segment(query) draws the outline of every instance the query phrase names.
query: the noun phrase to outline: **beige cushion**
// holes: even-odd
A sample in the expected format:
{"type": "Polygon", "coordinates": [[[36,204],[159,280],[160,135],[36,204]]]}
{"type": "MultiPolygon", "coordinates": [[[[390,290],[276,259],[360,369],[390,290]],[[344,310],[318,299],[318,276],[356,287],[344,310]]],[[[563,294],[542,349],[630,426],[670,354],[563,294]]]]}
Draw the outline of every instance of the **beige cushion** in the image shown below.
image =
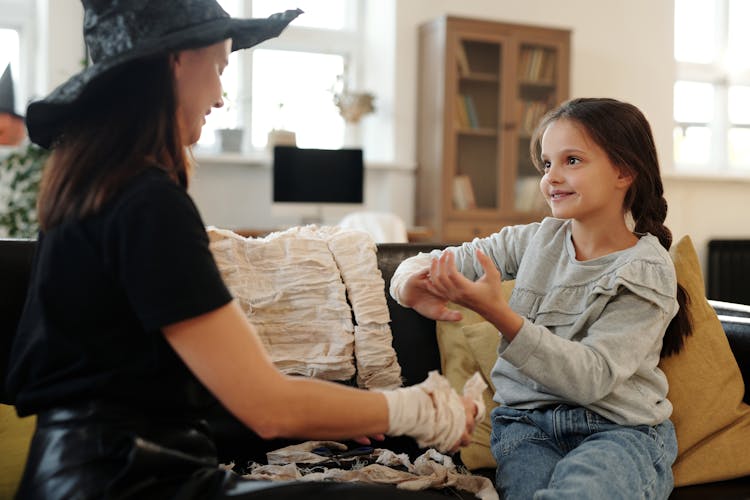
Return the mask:
{"type": "MultiPolygon", "coordinates": [[[[470,470],[489,467],[494,468],[496,464],[489,447],[491,429],[490,412],[498,404],[493,401],[494,390],[490,374],[497,357],[497,349],[499,342],[499,334],[496,328],[473,311],[451,303],[449,307],[463,312],[463,319],[459,322],[437,322],[437,337],[439,350],[441,354],[441,370],[454,388],[460,392],[466,380],[478,370],[488,387],[482,395],[487,410],[485,419],[477,425],[470,445],[461,449],[460,454],[462,462],[470,470]]],[[[512,290],[513,282],[504,282],[504,293],[509,297],[512,290]]]]}
{"type": "Polygon", "coordinates": [[[679,354],[662,360],[660,366],[667,376],[670,387],[668,397],[675,407],[671,418],[676,428],[678,443],[678,457],[673,467],[676,485],[680,486],[729,479],[750,474],[750,406],[742,402],[745,390],[741,374],[717,315],[705,298],[704,282],[697,255],[690,239],[686,235],[672,247],[671,254],[676,267],[678,282],[685,288],[691,299],[688,310],[694,329],[694,334],[686,339],[685,347],[679,354]]]}
{"type": "Polygon", "coordinates": [[[5,499],[13,498],[20,482],[35,426],[35,416],[20,418],[16,415],[15,409],[11,406],[0,404],[0,498],[5,499]]]}
{"type": "Polygon", "coordinates": [[[310,225],[273,233],[264,238],[245,238],[227,230],[209,228],[210,249],[226,285],[255,328],[260,339],[277,368],[284,373],[338,381],[350,379],[355,373],[358,386],[370,389],[389,389],[401,386],[401,371],[392,342],[389,311],[384,293],[385,285],[377,265],[376,245],[368,233],[329,226],[310,225]]]}
{"type": "MultiPolygon", "coordinates": [[[[691,299],[688,309],[694,329],[693,335],[686,340],[685,347],[679,354],[662,360],[660,366],[668,378],[670,387],[668,397],[675,407],[671,419],[675,425],[678,441],[678,457],[673,467],[676,487],[723,480],[750,475],[750,406],[742,402],[745,390],[741,374],[717,315],[706,300],[701,269],[695,250],[689,237],[684,237],[672,247],[671,254],[675,265],[678,281],[687,291],[691,299]]],[[[496,359],[497,330],[475,313],[459,308],[464,314],[464,319],[459,323],[437,322],[437,332],[443,372],[455,388],[460,388],[474,370],[479,369],[490,385],[489,374],[496,359]]],[[[461,451],[461,457],[469,469],[481,467],[494,467],[495,463],[489,451],[490,421],[486,421],[476,429],[473,444],[461,451]]],[[[485,398],[489,410],[495,406],[489,388],[485,398]]]]}

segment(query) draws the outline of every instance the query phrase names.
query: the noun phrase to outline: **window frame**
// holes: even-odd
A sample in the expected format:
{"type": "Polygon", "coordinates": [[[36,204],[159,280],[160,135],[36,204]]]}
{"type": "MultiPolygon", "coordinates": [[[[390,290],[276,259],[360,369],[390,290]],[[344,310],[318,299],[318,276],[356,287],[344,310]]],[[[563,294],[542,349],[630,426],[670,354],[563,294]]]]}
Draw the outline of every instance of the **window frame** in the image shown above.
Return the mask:
{"type": "MultiPolygon", "coordinates": [[[[344,79],[350,87],[357,88],[362,78],[363,68],[361,64],[364,47],[364,39],[362,35],[364,24],[364,0],[351,0],[347,3],[348,9],[346,27],[340,30],[300,26],[295,26],[293,22],[286,28],[281,36],[264,41],[260,48],[268,50],[283,50],[316,54],[329,54],[342,56],[345,62],[344,79]]],[[[237,59],[239,80],[238,95],[249,95],[249,90],[253,84],[254,73],[252,65],[252,50],[240,51],[237,59]]],[[[252,147],[252,143],[249,138],[253,136],[252,125],[252,99],[243,99],[239,106],[240,112],[236,126],[244,128],[248,144],[251,148],[251,152],[258,149],[252,147]]],[[[239,0],[239,9],[242,17],[253,17],[252,0],[239,0]]],[[[279,5],[279,11],[293,7],[279,5]]]]}
{"type": "Polygon", "coordinates": [[[750,125],[729,123],[729,87],[734,86],[750,86],[750,70],[739,71],[733,68],[726,67],[723,63],[729,47],[729,0],[716,0],[715,33],[716,53],[713,61],[706,63],[683,62],[675,58],[675,83],[680,81],[712,84],[714,91],[714,118],[708,123],[681,122],[674,119],[675,113],[673,109],[673,122],[675,128],[681,127],[684,131],[689,126],[706,126],[711,134],[711,145],[707,164],[700,165],[681,163],[675,157],[675,167],[677,171],[693,171],[700,170],[717,173],[746,172],[750,175],[750,164],[730,165],[729,156],[729,132],[731,128],[750,128],[750,125]]]}
{"type": "MultiPolygon", "coordinates": [[[[0,28],[18,31],[19,39],[19,62],[21,62],[19,72],[14,68],[13,76],[16,84],[14,88],[17,111],[24,113],[26,104],[34,94],[34,85],[37,61],[34,56],[35,36],[35,28],[36,24],[34,3],[22,0],[0,0],[0,9],[3,13],[0,23],[0,28]]],[[[0,67],[0,73],[5,69],[0,67]]]]}

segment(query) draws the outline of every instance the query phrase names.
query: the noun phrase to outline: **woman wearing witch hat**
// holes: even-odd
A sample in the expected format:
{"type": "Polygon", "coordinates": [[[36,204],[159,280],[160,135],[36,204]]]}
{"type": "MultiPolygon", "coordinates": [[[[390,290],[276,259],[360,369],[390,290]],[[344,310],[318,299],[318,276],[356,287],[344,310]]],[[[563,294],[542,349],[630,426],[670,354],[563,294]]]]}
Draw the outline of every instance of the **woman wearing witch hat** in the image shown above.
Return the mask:
{"type": "MultiPolygon", "coordinates": [[[[20,415],[38,414],[37,424],[18,498],[263,498],[283,492],[249,492],[267,486],[243,480],[217,467],[215,447],[200,418],[217,400],[259,436],[337,439],[388,434],[411,434],[423,445],[446,451],[467,443],[479,407],[449,390],[438,398],[422,385],[382,392],[369,392],[327,382],[284,376],[273,366],[253,328],[224,285],[210,253],[203,222],[186,189],[191,175],[185,147],[197,142],[206,115],[223,104],[220,77],[231,51],[247,48],[279,34],[300,11],[288,11],[263,20],[230,18],[214,0],[84,0],[84,35],[93,64],[26,109],[30,140],[52,150],[43,178],[37,209],[41,226],[28,297],[11,352],[6,387],[20,415]]],[[[339,498],[383,491],[372,485],[353,490],[326,482],[314,488],[288,491],[339,498]]],[[[394,490],[387,493],[395,498],[409,493],[394,490]]]]}

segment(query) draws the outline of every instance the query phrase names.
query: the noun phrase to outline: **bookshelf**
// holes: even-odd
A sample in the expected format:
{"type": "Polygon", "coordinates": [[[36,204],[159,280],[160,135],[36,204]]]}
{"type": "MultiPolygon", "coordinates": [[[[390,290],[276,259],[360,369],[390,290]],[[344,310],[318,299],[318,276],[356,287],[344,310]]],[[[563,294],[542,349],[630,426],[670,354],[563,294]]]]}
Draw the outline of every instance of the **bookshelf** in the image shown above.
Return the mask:
{"type": "Polygon", "coordinates": [[[494,233],[504,226],[540,220],[549,213],[538,189],[539,175],[529,159],[529,142],[534,128],[546,111],[568,98],[569,90],[570,31],[532,26],[445,16],[422,25],[419,30],[418,151],[416,216],[418,225],[430,227],[435,241],[455,243],[494,233]]]}

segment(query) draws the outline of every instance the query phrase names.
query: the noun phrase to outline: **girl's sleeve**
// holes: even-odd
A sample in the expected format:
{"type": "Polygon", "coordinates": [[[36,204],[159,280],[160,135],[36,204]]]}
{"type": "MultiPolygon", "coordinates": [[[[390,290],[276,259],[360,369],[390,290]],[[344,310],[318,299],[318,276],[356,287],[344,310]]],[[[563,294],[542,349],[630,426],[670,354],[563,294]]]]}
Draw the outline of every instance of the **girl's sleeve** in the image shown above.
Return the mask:
{"type": "Polygon", "coordinates": [[[440,257],[444,251],[450,251],[454,253],[456,258],[455,262],[458,270],[469,279],[476,280],[485,273],[476,257],[476,249],[480,249],[491,258],[501,273],[504,280],[514,279],[524,250],[538,231],[540,223],[528,224],[530,225],[506,226],[497,233],[485,238],[477,238],[470,242],[466,242],[459,246],[449,247],[443,250],[434,250],[429,253],[420,253],[403,261],[396,270],[391,280],[389,291],[392,297],[400,304],[399,298],[405,282],[412,276],[428,270],[432,259],[440,257]]]}

